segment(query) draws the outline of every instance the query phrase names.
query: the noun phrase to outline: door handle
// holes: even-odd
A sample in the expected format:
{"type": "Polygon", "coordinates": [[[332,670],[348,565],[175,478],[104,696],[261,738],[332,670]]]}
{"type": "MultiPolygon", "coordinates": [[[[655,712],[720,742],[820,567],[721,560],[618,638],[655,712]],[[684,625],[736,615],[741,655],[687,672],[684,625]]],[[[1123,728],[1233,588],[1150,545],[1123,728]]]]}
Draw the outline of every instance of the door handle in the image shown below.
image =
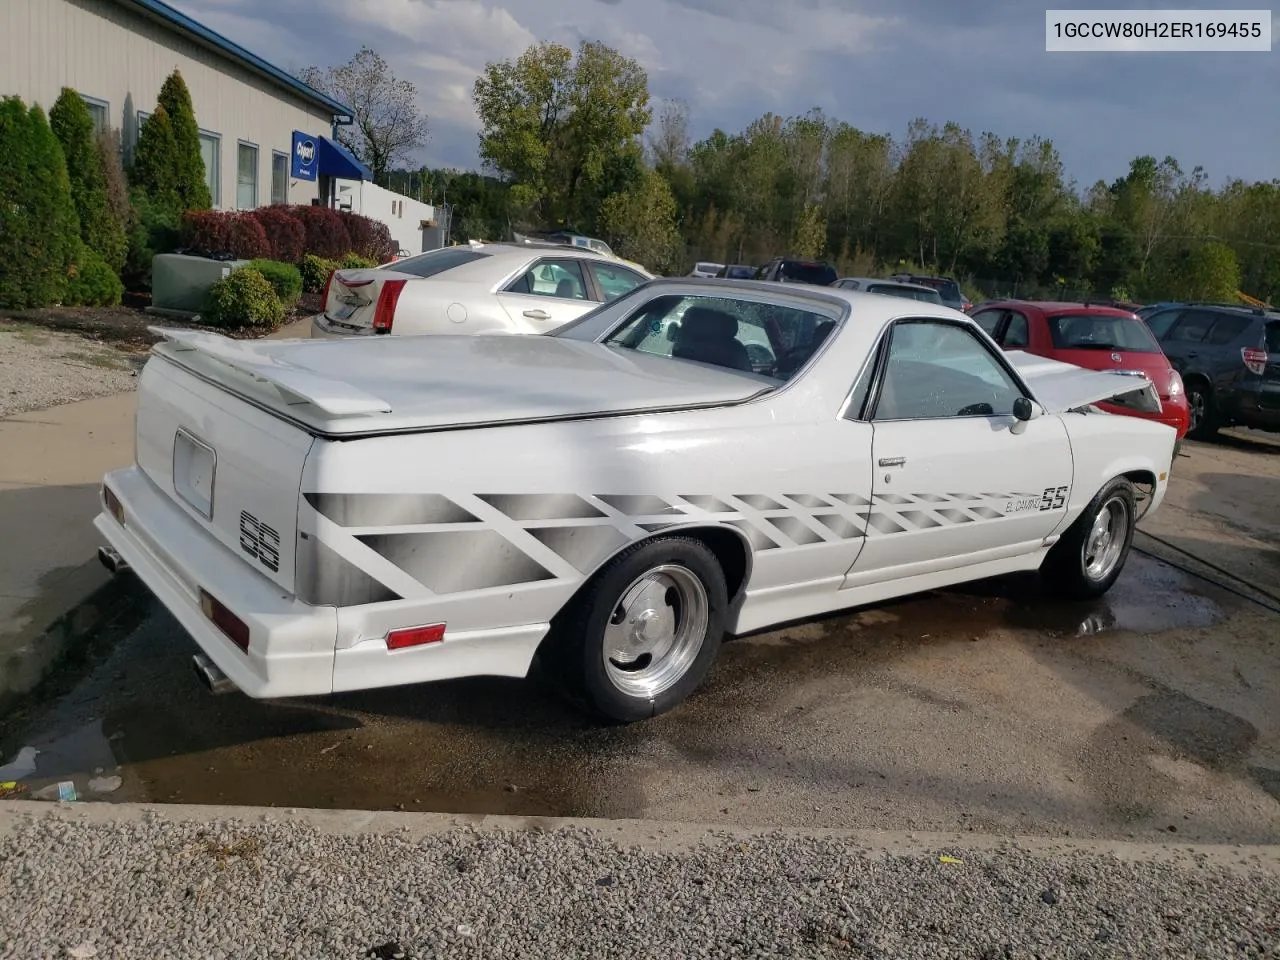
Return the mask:
{"type": "Polygon", "coordinates": [[[889,458],[880,458],[877,464],[881,467],[903,466],[906,462],[905,457],[893,457],[889,458]]]}
{"type": "Polygon", "coordinates": [[[550,314],[541,309],[537,308],[523,311],[523,316],[533,319],[540,320],[546,320],[550,319],[550,314]]]}

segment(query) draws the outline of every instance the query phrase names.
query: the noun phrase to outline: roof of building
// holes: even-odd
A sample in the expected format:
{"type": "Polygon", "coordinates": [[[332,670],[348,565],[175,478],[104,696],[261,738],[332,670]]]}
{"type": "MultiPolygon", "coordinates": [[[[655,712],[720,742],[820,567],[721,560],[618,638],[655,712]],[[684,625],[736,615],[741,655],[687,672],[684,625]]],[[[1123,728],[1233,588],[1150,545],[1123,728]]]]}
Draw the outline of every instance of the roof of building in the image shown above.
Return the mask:
{"type": "Polygon", "coordinates": [[[185,36],[238,62],[281,87],[312,103],[331,111],[339,123],[350,122],[352,111],[350,107],[321,92],[170,6],[160,0],[119,0],[124,4],[132,7],[185,36]]]}

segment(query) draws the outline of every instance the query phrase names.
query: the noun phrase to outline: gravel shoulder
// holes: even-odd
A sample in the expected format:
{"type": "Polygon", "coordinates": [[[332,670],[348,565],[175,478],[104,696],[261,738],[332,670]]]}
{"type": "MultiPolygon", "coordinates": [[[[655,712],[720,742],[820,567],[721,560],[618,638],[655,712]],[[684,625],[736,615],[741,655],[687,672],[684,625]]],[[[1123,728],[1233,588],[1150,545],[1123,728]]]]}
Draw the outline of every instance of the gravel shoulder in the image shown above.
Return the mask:
{"type": "Polygon", "coordinates": [[[55,332],[35,325],[0,319],[0,418],[77,401],[131,390],[136,387],[138,373],[147,354],[129,353],[72,333],[55,332]]]}
{"type": "Polygon", "coordinates": [[[357,958],[369,956],[440,957],[995,957],[1063,956],[1280,957],[1280,868],[1276,849],[1159,847],[1159,857],[1137,856],[1138,847],[981,841],[880,843],[874,837],[683,830],[682,837],[657,824],[463,824],[454,818],[330,813],[221,811],[72,808],[10,803],[0,813],[0,956],[357,958]]]}

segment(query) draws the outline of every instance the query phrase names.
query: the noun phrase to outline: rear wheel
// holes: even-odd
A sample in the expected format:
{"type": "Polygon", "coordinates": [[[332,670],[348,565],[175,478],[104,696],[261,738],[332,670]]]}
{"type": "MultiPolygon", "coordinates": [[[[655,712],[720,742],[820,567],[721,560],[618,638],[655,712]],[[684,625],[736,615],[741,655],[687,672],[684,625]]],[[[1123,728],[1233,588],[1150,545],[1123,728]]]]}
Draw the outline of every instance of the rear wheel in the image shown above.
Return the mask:
{"type": "Polygon", "coordinates": [[[714,554],[703,543],[688,537],[669,536],[647,541],[623,552],[596,574],[553,624],[548,666],[563,692],[578,705],[602,717],[619,722],[631,722],[655,716],[677,706],[701,684],[718,653],[725,623],[727,589],[724,574],[714,554]]]}
{"type": "Polygon", "coordinates": [[[1209,440],[1215,436],[1220,426],[1220,422],[1215,409],[1212,391],[1208,384],[1196,381],[1186,385],[1186,392],[1189,409],[1190,421],[1187,437],[1198,440],[1209,440]]]}
{"type": "Polygon", "coordinates": [[[1049,590],[1069,599],[1091,599],[1102,595],[1112,586],[1122,570],[1130,550],[1135,527],[1136,493],[1134,486],[1128,479],[1121,477],[1113,480],[1100,491],[1047,555],[1041,571],[1049,590]]]}

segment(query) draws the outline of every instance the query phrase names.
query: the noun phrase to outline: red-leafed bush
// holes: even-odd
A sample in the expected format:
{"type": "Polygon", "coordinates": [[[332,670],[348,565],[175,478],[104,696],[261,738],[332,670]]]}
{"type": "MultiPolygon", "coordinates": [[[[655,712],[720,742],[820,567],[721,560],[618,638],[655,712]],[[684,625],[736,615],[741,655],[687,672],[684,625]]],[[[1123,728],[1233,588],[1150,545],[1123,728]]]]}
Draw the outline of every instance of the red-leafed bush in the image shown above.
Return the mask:
{"type": "Polygon", "coordinates": [[[350,251],[362,257],[371,259],[378,263],[386,263],[397,252],[398,246],[392,238],[388,227],[385,223],[354,213],[343,211],[340,215],[346,227],[350,241],[350,251]]]}
{"type": "Polygon", "coordinates": [[[231,214],[230,235],[230,250],[237,258],[250,260],[271,258],[271,245],[262,224],[249,212],[231,214]]]}
{"type": "Polygon", "coordinates": [[[294,214],[293,209],[285,205],[273,205],[253,210],[253,216],[263,228],[271,251],[270,256],[273,260],[288,263],[298,263],[306,252],[306,230],[301,220],[294,214]]]}
{"type": "Polygon", "coordinates": [[[338,212],[328,207],[297,205],[292,208],[292,212],[303,225],[305,232],[305,246],[306,252],[325,258],[336,259],[351,250],[351,241],[342,218],[338,212]]]}
{"type": "Polygon", "coordinates": [[[230,225],[231,214],[222,211],[204,210],[189,210],[182,215],[182,239],[183,245],[195,251],[211,254],[231,252],[230,225]]]}

